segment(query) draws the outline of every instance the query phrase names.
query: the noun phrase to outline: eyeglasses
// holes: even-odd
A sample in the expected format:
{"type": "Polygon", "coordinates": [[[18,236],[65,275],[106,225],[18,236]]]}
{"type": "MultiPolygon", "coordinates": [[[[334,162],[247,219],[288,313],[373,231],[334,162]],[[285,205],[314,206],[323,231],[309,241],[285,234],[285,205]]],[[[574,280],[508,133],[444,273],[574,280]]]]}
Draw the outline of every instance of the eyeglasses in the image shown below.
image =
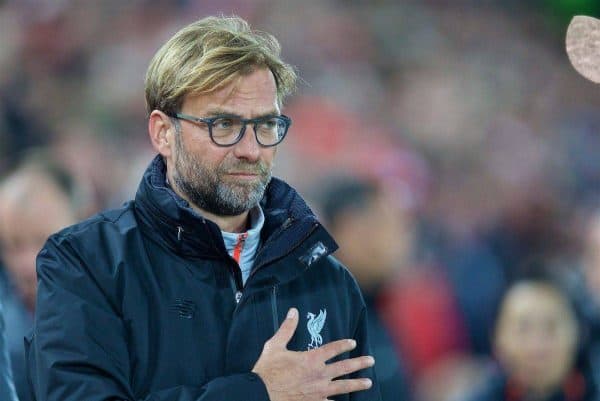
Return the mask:
{"type": "Polygon", "coordinates": [[[264,147],[270,147],[275,146],[283,141],[291,124],[291,119],[285,115],[260,117],[253,119],[245,119],[233,116],[217,116],[209,118],[201,118],[179,113],[175,113],[173,117],[199,124],[205,124],[208,129],[209,135],[211,139],[216,145],[224,147],[232,146],[239,142],[243,137],[245,133],[247,124],[252,124],[254,129],[255,136],[258,144],[264,147]]]}

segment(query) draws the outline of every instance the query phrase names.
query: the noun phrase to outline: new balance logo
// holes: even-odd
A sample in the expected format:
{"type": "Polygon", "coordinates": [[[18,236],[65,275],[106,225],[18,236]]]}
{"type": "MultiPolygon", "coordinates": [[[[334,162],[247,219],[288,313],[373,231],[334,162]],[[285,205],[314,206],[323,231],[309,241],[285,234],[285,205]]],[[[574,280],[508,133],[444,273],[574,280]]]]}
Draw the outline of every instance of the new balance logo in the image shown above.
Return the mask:
{"type": "Polygon", "coordinates": [[[170,307],[171,310],[177,313],[180,318],[191,319],[193,318],[196,310],[196,305],[193,301],[182,299],[176,299],[170,307]]]}

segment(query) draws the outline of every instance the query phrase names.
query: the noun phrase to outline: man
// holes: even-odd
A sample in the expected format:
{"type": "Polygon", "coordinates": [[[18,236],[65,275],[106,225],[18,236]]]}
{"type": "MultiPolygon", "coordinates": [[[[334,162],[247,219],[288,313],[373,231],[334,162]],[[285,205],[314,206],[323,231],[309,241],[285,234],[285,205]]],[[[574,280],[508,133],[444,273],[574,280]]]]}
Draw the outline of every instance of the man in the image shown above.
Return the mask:
{"type": "MultiPolygon", "coordinates": [[[[332,176],[319,188],[321,197],[320,207],[325,225],[337,240],[341,247],[338,256],[341,262],[348,266],[356,278],[364,297],[368,313],[367,323],[372,352],[378,363],[375,368],[383,401],[399,401],[411,399],[405,360],[400,357],[400,352],[393,344],[391,328],[385,323],[381,308],[382,296],[389,285],[397,281],[397,275],[407,268],[411,256],[414,225],[409,212],[400,206],[398,198],[394,196],[377,180],[372,178],[332,176]]],[[[389,291],[394,291],[398,289],[395,285],[389,291]]]]}
{"type": "Polygon", "coordinates": [[[36,256],[48,236],[57,230],[76,222],[75,187],[70,176],[43,154],[38,152],[30,152],[16,168],[0,182],[0,252],[5,265],[6,276],[0,289],[1,299],[4,306],[4,317],[8,324],[6,328],[6,342],[11,361],[16,389],[21,401],[30,400],[23,343],[23,338],[32,329],[36,297],[36,256]],[[39,199],[43,199],[43,207],[40,207],[39,199]]]}
{"type": "Polygon", "coordinates": [[[337,246],[293,188],[270,176],[277,145],[284,139],[291,121],[279,112],[284,98],[292,89],[296,78],[292,68],[281,61],[277,40],[269,34],[252,32],[246,22],[238,18],[207,18],[181,29],[155,54],[145,79],[150,139],[158,154],[145,173],[135,199],[117,210],[107,211],[51,237],[37,258],[38,292],[35,325],[28,351],[32,387],[38,401],[101,400],[228,400],[348,400],[380,400],[367,341],[365,306],[356,284],[345,268],[330,255],[337,246]]]}

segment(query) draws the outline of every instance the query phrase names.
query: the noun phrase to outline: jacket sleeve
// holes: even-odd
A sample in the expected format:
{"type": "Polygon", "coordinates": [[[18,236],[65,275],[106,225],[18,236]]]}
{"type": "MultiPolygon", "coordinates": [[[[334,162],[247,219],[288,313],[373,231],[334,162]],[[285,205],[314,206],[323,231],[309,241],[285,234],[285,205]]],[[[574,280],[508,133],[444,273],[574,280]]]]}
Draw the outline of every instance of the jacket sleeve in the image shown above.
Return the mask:
{"type": "Polygon", "coordinates": [[[151,401],[206,401],[221,400],[238,401],[247,400],[250,393],[255,400],[268,401],[269,397],[261,379],[253,373],[241,374],[217,378],[200,386],[178,386],[135,397],[130,382],[130,365],[124,325],[114,301],[97,282],[94,275],[89,272],[85,264],[69,244],[53,236],[40,253],[37,260],[38,290],[35,321],[33,335],[27,346],[27,359],[30,385],[37,401],[73,401],[77,400],[96,401],[104,400],[151,401]]]}
{"type": "MultiPolygon", "coordinates": [[[[371,351],[368,338],[366,308],[363,302],[363,307],[360,312],[356,329],[353,338],[356,340],[357,344],[356,348],[350,353],[350,358],[352,358],[367,355],[374,355],[371,351]]],[[[381,397],[379,385],[374,368],[372,367],[352,374],[350,378],[367,378],[371,379],[373,384],[371,388],[368,390],[350,393],[350,401],[381,401],[381,397]]]]}

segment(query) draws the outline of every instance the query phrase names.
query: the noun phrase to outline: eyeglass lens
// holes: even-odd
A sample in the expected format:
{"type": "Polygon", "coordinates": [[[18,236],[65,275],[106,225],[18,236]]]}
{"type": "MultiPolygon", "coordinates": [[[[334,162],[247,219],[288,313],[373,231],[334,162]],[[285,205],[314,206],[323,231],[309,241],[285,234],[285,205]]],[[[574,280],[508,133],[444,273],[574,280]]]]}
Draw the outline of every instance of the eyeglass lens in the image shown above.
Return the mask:
{"type": "MultiPolygon", "coordinates": [[[[271,117],[256,121],[253,126],[256,132],[256,136],[259,143],[263,145],[272,145],[277,143],[284,137],[287,126],[286,121],[278,117],[271,117]]],[[[244,122],[240,118],[223,117],[215,120],[212,124],[212,136],[214,141],[223,145],[231,144],[237,141],[245,126],[244,122]]]]}

